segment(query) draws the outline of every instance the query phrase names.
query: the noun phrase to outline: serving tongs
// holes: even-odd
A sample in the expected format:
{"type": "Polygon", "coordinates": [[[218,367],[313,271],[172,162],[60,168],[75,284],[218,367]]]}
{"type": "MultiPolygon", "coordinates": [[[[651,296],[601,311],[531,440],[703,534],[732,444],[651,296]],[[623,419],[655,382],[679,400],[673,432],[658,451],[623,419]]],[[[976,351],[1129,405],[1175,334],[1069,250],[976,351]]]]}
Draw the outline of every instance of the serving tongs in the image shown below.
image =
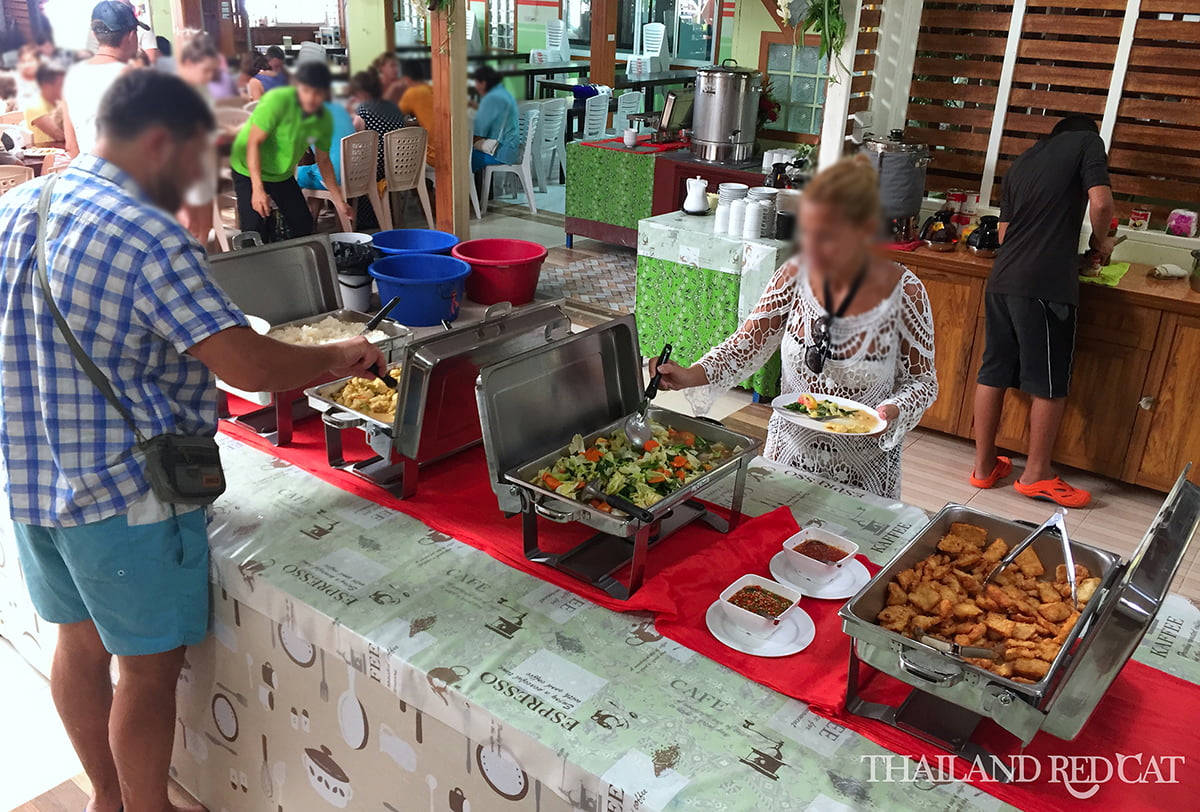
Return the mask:
{"type": "Polygon", "coordinates": [[[929,635],[925,635],[920,638],[921,642],[947,654],[960,658],[970,658],[994,660],[998,658],[999,652],[992,648],[973,646],[962,646],[956,643],[936,638],[929,635]]]}
{"type": "MultiPolygon", "coordinates": [[[[392,297],[364,326],[360,335],[365,336],[378,327],[378,326],[399,302],[401,297],[392,297]]],[[[397,381],[390,375],[386,369],[379,369],[378,365],[370,370],[387,386],[392,389],[396,389],[398,385],[397,381]]]]}
{"type": "Polygon", "coordinates": [[[999,561],[982,582],[981,587],[985,587],[1001,572],[1011,565],[1018,556],[1047,530],[1053,529],[1057,530],[1061,545],[1071,592],[1071,607],[1078,612],[1077,578],[1071,545],[1065,521],[1067,509],[1061,507],[1045,521],[1014,547],[999,561]]]}
{"type": "Polygon", "coordinates": [[[671,344],[666,344],[657,360],[656,371],[645,391],[644,396],[637,411],[628,417],[624,425],[624,431],[631,444],[640,451],[653,438],[653,431],[647,419],[648,409],[651,401],[657,394],[662,378],[662,366],[669,360],[672,349],[671,344]]]}

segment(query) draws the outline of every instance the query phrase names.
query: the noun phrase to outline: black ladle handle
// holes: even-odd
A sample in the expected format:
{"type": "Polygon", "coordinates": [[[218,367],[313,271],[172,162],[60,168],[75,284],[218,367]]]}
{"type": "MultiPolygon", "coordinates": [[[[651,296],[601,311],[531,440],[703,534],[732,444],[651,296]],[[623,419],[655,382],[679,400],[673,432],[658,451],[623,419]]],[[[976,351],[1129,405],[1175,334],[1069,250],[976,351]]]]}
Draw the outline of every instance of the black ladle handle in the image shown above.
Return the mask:
{"type": "Polygon", "coordinates": [[[387,369],[377,364],[369,370],[390,389],[397,389],[398,383],[389,373],[387,369]]]}
{"type": "Polygon", "coordinates": [[[651,400],[656,396],[661,382],[662,374],[661,367],[669,361],[672,350],[672,345],[668,343],[664,347],[656,363],[656,373],[652,378],[645,392],[644,397],[645,400],[651,400]]]}
{"type": "Polygon", "coordinates": [[[612,507],[625,513],[637,519],[645,524],[653,523],[655,519],[652,513],[648,510],[638,506],[626,499],[618,495],[608,494],[602,494],[601,497],[605,501],[612,507]]]}
{"type": "Polygon", "coordinates": [[[381,308],[380,311],[367,322],[363,329],[363,334],[368,333],[376,328],[399,302],[401,297],[394,297],[381,308]]]}

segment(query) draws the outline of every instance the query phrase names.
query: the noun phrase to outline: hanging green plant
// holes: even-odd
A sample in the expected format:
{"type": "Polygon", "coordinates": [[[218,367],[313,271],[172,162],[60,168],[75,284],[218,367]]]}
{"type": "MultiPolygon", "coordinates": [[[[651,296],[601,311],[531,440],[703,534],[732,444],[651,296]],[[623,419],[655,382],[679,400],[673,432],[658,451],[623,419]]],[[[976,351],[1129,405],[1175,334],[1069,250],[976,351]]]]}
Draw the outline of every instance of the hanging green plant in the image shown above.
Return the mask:
{"type": "Polygon", "coordinates": [[[808,10],[805,11],[803,22],[797,27],[801,30],[808,31],[821,37],[820,58],[829,58],[829,81],[834,82],[839,79],[832,67],[836,64],[848,74],[850,70],[841,59],[841,49],[846,46],[846,19],[841,12],[841,0],[810,0],[808,10]]]}

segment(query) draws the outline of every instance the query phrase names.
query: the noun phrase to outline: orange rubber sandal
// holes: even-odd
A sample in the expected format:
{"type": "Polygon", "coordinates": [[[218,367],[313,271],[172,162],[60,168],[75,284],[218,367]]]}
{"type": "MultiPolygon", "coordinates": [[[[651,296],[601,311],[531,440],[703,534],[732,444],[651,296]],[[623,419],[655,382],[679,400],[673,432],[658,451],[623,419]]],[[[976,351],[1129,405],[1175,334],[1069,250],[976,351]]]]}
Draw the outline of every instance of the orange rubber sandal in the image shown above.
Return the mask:
{"type": "Polygon", "coordinates": [[[974,487],[981,489],[989,489],[995,487],[998,482],[1008,476],[1012,471],[1012,464],[1010,458],[1003,456],[997,456],[995,465],[991,473],[985,478],[980,478],[976,477],[973,470],[969,478],[970,484],[974,487]]]}
{"type": "Polygon", "coordinates": [[[1018,480],[1013,483],[1014,489],[1019,493],[1030,498],[1053,502],[1068,508],[1084,508],[1091,502],[1091,494],[1084,490],[1071,486],[1057,476],[1051,479],[1042,480],[1029,485],[1023,484],[1018,480]]]}

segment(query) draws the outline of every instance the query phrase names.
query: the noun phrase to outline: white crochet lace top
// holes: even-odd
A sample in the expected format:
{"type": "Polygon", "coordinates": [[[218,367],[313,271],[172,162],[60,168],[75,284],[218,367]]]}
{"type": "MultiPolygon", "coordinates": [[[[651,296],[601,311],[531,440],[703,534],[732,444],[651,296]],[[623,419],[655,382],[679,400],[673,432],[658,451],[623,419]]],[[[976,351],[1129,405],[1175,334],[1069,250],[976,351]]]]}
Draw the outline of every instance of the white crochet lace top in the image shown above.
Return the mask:
{"type": "Polygon", "coordinates": [[[702,414],[710,407],[716,390],[729,388],[747,377],[781,348],[783,393],[809,392],[847,397],[877,408],[890,402],[900,413],[884,433],[873,437],[831,434],[802,427],[775,414],[770,421],[764,456],[783,464],[888,498],[900,498],[900,455],[905,434],[916,425],[939,393],[934,363],[934,327],[925,287],[907,268],[890,295],[869,311],[833,320],[829,358],[821,374],[813,374],[805,362],[808,330],[826,312],[810,286],[807,269],[801,258],[794,258],[779,269],[746,321],[735,333],[700,359],[711,385],[688,393],[693,406],[702,414]]]}

